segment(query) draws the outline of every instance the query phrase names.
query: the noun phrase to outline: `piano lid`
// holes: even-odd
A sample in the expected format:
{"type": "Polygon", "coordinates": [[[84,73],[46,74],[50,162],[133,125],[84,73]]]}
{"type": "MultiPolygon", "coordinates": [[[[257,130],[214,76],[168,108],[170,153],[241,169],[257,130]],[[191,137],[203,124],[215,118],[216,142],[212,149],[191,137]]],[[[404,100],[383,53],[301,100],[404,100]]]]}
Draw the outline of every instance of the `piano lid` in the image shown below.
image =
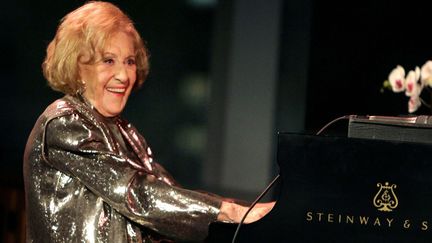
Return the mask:
{"type": "MultiPolygon", "coordinates": [[[[423,143],[332,137],[311,136],[285,133],[280,133],[278,140],[278,161],[281,176],[280,193],[275,206],[271,212],[257,222],[242,226],[236,242],[432,242],[432,145],[423,143]]],[[[207,242],[230,242],[236,225],[214,224],[210,228],[210,232],[207,242]]]]}
{"type": "Polygon", "coordinates": [[[381,116],[352,116],[349,121],[348,133],[348,137],[361,138],[404,141],[411,142],[432,143],[432,116],[411,116],[403,117],[381,116]]]}

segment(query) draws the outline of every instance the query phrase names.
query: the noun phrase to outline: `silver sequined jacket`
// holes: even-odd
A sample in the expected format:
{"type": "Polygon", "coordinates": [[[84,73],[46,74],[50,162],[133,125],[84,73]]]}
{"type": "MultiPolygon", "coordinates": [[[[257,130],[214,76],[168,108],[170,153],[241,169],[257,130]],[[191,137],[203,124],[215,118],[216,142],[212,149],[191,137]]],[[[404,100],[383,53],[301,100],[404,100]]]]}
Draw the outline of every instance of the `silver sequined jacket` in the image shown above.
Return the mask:
{"type": "Polygon", "coordinates": [[[151,152],[144,139],[133,126],[119,117],[107,118],[102,116],[80,95],[72,96],[68,95],[50,105],[38,119],[29,137],[24,156],[24,173],[26,200],[27,226],[27,242],[158,242],[162,239],[170,239],[176,241],[199,241],[206,237],[209,223],[216,220],[221,202],[220,198],[202,193],[181,188],[161,166],[153,161],[151,152]]]}

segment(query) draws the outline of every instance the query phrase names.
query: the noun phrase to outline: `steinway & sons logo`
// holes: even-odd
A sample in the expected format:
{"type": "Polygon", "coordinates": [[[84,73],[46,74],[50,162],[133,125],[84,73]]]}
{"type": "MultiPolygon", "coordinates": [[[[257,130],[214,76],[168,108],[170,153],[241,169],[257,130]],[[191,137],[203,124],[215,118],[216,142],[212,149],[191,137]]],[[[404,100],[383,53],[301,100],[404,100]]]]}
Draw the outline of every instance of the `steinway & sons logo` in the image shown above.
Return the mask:
{"type": "Polygon", "coordinates": [[[395,184],[389,185],[389,182],[385,182],[384,186],[381,183],[377,183],[377,187],[379,187],[379,190],[375,196],[373,200],[373,205],[380,211],[386,212],[390,212],[398,206],[398,199],[396,195],[394,189],[398,186],[395,184]]]}
{"type": "Polygon", "coordinates": [[[398,215],[394,215],[394,210],[399,206],[399,201],[396,190],[397,185],[387,182],[383,183],[377,183],[378,191],[373,194],[373,205],[379,212],[385,212],[385,214],[369,215],[358,215],[347,213],[339,213],[333,209],[327,211],[323,210],[319,211],[315,210],[310,210],[306,212],[306,221],[315,223],[338,224],[345,224],[361,226],[371,226],[380,228],[382,227],[389,228],[398,227],[404,229],[408,229],[412,228],[421,230],[422,231],[428,231],[429,228],[428,221],[423,219],[415,219],[398,217],[398,215]]]}

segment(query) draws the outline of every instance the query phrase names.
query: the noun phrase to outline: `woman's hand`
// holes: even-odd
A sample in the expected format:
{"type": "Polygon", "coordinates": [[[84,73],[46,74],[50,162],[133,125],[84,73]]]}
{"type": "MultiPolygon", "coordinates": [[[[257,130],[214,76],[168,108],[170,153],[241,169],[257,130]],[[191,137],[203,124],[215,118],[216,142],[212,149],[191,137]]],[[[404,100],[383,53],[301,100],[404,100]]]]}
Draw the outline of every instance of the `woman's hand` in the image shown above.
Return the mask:
{"type": "MultiPolygon", "coordinates": [[[[249,208],[235,203],[223,201],[220,210],[218,217],[218,221],[235,223],[239,223],[249,208]]],[[[250,223],[256,221],[260,219],[268,213],[274,206],[275,202],[270,202],[268,203],[259,203],[254,206],[245,219],[244,223],[250,223]]]]}

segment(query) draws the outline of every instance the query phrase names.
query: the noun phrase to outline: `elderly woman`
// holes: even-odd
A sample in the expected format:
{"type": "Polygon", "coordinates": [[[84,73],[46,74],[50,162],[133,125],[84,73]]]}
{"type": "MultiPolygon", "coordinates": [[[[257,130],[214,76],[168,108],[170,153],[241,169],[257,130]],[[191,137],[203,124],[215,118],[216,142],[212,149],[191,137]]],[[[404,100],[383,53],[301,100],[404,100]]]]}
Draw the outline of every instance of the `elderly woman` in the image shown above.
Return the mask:
{"type": "MultiPolygon", "coordinates": [[[[102,2],[90,2],[65,16],[59,26],[55,37],[49,45],[43,67],[44,75],[53,89],[67,94],[49,106],[38,119],[29,137],[24,156],[24,170],[27,218],[27,241],[32,242],[157,242],[161,240],[198,241],[206,237],[209,223],[216,221],[239,222],[247,208],[224,198],[181,188],[163,168],[153,160],[151,150],[144,139],[133,126],[119,116],[125,106],[131,91],[140,87],[148,74],[148,54],[141,38],[128,17],[113,4],[102,2]]],[[[270,210],[273,204],[260,204],[247,219],[247,223],[257,220],[270,210]]]]}

